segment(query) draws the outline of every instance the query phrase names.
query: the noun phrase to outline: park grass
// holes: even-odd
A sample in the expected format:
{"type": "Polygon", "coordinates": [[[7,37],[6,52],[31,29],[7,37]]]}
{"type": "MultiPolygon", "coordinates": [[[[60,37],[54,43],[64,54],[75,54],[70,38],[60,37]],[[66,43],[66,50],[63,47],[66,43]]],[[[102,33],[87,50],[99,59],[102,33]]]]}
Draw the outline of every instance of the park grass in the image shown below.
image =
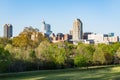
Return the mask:
{"type": "Polygon", "coordinates": [[[0,74],[0,80],[120,80],[120,66],[102,66],[98,67],[89,67],[88,69],[86,68],[77,68],[69,69],[53,70],[48,70],[34,71],[26,72],[14,73],[10,73],[0,74]]]}

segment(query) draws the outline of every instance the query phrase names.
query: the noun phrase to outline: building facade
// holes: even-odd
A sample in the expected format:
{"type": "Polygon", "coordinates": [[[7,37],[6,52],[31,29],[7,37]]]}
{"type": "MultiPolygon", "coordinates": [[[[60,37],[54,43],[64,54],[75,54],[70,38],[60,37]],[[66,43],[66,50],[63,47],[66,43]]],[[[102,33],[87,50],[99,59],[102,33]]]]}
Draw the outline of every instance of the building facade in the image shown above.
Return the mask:
{"type": "Polygon", "coordinates": [[[119,42],[119,37],[117,36],[113,36],[115,35],[110,36],[109,34],[89,34],[88,36],[88,40],[93,40],[95,44],[104,43],[105,44],[109,44],[115,42],[119,42]]]}
{"type": "Polygon", "coordinates": [[[70,42],[71,38],[72,40],[72,35],[60,33],[59,32],[56,36],[53,32],[50,36],[50,41],[54,43],[61,42],[65,42],[66,41],[70,42]]]}
{"type": "Polygon", "coordinates": [[[51,32],[52,33],[50,24],[46,24],[44,20],[42,23],[42,30],[41,31],[43,34],[44,35],[50,36],[51,32]]]}
{"type": "Polygon", "coordinates": [[[4,27],[4,37],[7,38],[11,38],[13,34],[13,26],[10,24],[5,24],[4,27]]]}
{"type": "Polygon", "coordinates": [[[73,23],[73,27],[72,31],[73,41],[78,41],[82,39],[83,32],[83,28],[82,25],[83,25],[80,19],[76,19],[73,23]]]}
{"type": "Polygon", "coordinates": [[[84,32],[83,35],[83,39],[88,40],[88,35],[92,34],[92,32],[84,32]]]}

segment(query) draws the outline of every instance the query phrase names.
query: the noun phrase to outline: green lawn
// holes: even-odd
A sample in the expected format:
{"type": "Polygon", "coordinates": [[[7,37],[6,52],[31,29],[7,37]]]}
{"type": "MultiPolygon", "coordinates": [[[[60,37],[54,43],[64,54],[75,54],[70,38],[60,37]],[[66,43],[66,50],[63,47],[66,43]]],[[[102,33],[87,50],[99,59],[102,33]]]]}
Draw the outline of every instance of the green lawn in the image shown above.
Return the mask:
{"type": "Polygon", "coordinates": [[[83,68],[68,69],[56,70],[46,70],[38,71],[28,72],[9,74],[0,74],[0,80],[120,80],[120,66],[116,66],[112,67],[90,67],[89,69],[83,68]]]}

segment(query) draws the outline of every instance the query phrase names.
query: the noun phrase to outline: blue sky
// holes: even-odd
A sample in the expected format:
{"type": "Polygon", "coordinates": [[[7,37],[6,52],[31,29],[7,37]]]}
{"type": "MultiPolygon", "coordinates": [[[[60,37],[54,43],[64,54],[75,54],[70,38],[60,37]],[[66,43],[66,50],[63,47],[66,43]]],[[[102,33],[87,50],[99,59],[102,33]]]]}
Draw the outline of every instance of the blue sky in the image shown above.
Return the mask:
{"type": "Polygon", "coordinates": [[[83,26],[84,32],[105,33],[108,33],[113,32],[117,35],[119,36],[120,34],[119,29],[120,31],[120,0],[0,0],[0,36],[3,36],[3,28],[4,24],[8,23],[12,24],[14,28],[13,31],[14,36],[18,35],[24,28],[24,27],[31,26],[35,28],[41,29],[41,23],[43,19],[48,23],[51,24],[51,28],[54,33],[58,33],[60,32],[65,33],[69,33],[69,30],[72,28],[73,22],[76,18],[80,18],[83,23],[83,26]]]}

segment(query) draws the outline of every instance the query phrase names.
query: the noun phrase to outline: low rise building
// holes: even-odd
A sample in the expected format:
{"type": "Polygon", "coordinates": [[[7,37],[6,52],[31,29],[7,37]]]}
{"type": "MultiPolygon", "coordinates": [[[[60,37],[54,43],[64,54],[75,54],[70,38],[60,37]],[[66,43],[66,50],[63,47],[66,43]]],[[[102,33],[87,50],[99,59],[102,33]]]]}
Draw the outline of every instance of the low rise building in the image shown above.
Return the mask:
{"type": "Polygon", "coordinates": [[[118,42],[119,41],[119,37],[117,36],[109,36],[109,34],[89,34],[88,36],[88,40],[93,40],[95,44],[103,43],[108,44],[115,42],[118,42]]]}
{"type": "Polygon", "coordinates": [[[50,41],[54,43],[61,42],[69,41],[67,42],[71,41],[69,40],[72,39],[72,35],[60,33],[59,32],[56,36],[53,32],[50,36],[50,41]]]}

